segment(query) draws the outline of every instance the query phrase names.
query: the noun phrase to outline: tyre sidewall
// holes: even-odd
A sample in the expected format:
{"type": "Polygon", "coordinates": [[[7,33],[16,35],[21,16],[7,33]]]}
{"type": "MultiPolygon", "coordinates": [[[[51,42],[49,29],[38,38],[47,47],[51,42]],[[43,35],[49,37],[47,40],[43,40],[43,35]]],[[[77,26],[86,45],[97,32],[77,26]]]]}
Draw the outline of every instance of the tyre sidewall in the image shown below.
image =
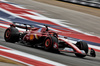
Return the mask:
{"type": "Polygon", "coordinates": [[[15,42],[19,41],[19,35],[20,35],[18,30],[16,28],[12,27],[8,28],[7,28],[4,34],[4,37],[5,41],[14,43],[15,42]],[[10,36],[8,37],[6,37],[6,34],[8,30],[10,32],[10,36]]]}
{"type": "Polygon", "coordinates": [[[50,36],[51,37],[47,37],[44,41],[44,46],[45,50],[53,50],[53,48],[54,50],[53,45],[55,42],[58,43],[58,39],[56,37],[50,36]],[[50,39],[50,45],[48,46],[45,45],[45,41],[48,39],[50,39]]]}
{"type": "MultiPolygon", "coordinates": [[[[76,43],[76,45],[80,50],[84,50],[86,54],[88,53],[88,46],[86,42],[80,41],[76,43]],[[78,46],[79,45],[81,46],[78,46]]],[[[82,55],[82,54],[75,53],[75,54],[77,57],[81,57],[82,58],[86,56],[86,55],[82,55]]]]}

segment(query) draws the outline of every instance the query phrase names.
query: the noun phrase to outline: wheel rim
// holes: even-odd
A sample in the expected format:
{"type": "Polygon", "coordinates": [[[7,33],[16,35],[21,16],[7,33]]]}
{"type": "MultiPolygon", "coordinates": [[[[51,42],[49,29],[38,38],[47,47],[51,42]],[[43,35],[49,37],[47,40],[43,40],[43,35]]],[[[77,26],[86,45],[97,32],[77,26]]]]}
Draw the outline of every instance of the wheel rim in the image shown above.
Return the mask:
{"type": "Polygon", "coordinates": [[[45,42],[45,46],[48,47],[49,47],[50,43],[50,39],[47,39],[45,42]]]}
{"type": "Polygon", "coordinates": [[[6,34],[6,38],[9,38],[10,36],[10,30],[7,30],[6,34]]]}

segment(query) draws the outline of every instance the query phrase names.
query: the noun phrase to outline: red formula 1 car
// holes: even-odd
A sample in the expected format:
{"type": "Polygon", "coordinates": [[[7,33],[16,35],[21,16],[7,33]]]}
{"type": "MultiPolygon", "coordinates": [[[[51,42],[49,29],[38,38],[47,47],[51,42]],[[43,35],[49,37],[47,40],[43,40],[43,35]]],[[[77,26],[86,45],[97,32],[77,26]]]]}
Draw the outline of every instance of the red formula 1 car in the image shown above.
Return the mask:
{"type": "Polygon", "coordinates": [[[46,50],[58,51],[61,52],[59,51],[67,52],[76,53],[74,54],[78,57],[84,58],[82,57],[88,56],[94,57],[96,56],[95,52],[91,47],[91,51],[89,56],[88,54],[88,46],[86,42],[80,41],[79,41],[75,44],[74,44],[70,42],[66,39],[64,38],[58,37],[58,34],[54,31],[48,29],[48,26],[46,26],[42,28],[38,28],[34,27],[34,28],[29,27],[25,26],[27,27],[12,24],[11,26],[10,24],[10,27],[6,29],[4,36],[4,38],[6,42],[10,42],[14,43],[17,42],[21,42],[21,43],[36,47],[41,47],[45,49],[46,50]],[[20,33],[16,27],[18,27],[26,29],[26,31],[22,33],[20,33]]]}

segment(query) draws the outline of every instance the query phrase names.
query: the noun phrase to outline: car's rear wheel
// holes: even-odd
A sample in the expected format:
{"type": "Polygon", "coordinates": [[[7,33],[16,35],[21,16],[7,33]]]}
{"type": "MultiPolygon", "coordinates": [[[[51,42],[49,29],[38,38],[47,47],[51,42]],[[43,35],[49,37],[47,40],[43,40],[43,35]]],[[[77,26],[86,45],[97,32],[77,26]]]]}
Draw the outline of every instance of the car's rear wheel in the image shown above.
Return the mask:
{"type": "Polygon", "coordinates": [[[15,28],[13,27],[9,27],[11,28],[7,28],[4,34],[4,38],[6,42],[12,42],[13,43],[19,41],[19,37],[20,35],[19,31],[15,28]]]}
{"type": "Polygon", "coordinates": [[[44,49],[47,50],[55,50],[55,52],[58,48],[58,47],[57,45],[54,49],[54,44],[58,45],[58,39],[56,37],[50,36],[51,37],[47,37],[44,41],[44,49]]]}
{"type": "MultiPolygon", "coordinates": [[[[80,50],[84,50],[87,55],[88,51],[88,46],[86,42],[80,41],[76,43],[76,45],[80,50]]],[[[81,57],[82,58],[86,56],[86,55],[76,53],[74,54],[78,57],[81,57]]]]}

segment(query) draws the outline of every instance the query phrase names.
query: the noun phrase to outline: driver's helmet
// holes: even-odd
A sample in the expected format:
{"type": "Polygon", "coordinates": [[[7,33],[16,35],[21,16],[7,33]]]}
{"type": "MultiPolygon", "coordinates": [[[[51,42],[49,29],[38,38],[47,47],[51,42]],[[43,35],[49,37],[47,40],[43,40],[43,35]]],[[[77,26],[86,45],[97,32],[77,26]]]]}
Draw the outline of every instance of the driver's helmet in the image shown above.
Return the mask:
{"type": "Polygon", "coordinates": [[[47,29],[43,27],[41,31],[42,32],[46,32],[47,29]]]}

